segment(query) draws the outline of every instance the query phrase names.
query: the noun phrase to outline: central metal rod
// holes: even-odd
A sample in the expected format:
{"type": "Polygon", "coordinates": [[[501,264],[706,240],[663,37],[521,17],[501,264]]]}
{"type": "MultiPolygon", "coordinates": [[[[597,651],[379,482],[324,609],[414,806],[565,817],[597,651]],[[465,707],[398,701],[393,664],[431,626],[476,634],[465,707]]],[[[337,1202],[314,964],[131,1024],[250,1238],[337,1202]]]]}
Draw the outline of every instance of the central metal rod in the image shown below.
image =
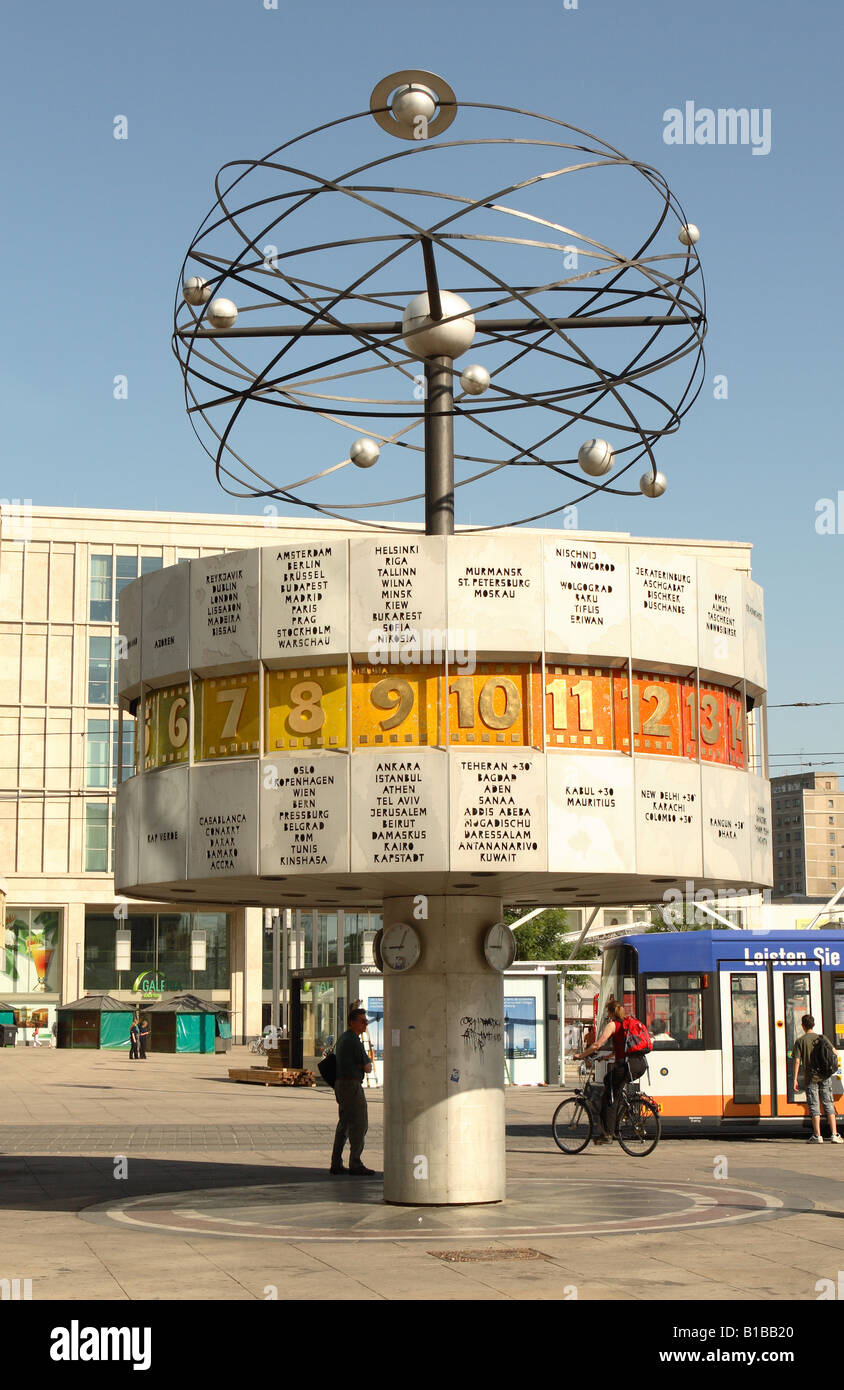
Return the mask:
{"type": "Polygon", "coordinates": [[[425,534],[430,535],[454,535],[454,442],[453,419],[454,402],[452,369],[453,361],[446,355],[425,360],[425,383],[426,387],[424,419],[425,467],[425,534]]]}

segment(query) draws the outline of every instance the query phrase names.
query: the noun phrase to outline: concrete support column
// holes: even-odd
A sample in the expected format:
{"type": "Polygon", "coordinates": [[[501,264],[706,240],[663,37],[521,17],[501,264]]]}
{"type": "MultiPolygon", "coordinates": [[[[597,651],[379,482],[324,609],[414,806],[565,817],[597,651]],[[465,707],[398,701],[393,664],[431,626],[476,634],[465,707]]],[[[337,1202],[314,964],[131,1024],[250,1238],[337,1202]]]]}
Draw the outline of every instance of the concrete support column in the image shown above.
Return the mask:
{"type": "Polygon", "coordinates": [[[487,964],[483,949],[484,932],[501,918],[501,901],[495,897],[428,897],[426,918],[418,920],[413,911],[420,899],[405,897],[383,900],[384,929],[397,922],[412,924],[422,940],[421,957],[415,966],[401,974],[384,967],[384,1197],[387,1202],[409,1205],[437,1205],[497,1202],[505,1197],[505,1150],[503,976],[487,964]]]}
{"type": "MultiPolygon", "coordinates": [[[[70,1003],[85,994],[84,977],[84,957],[85,903],[70,903],[65,909],[62,948],[60,998],[62,1004],[70,1003]]],[[[115,920],[115,929],[120,924],[115,920]]]]}
{"type": "Polygon", "coordinates": [[[230,1009],[234,1042],[242,1043],[253,1037],[260,1036],[262,1029],[262,969],[263,915],[262,910],[244,907],[235,912],[231,931],[230,952],[230,1009]]]}

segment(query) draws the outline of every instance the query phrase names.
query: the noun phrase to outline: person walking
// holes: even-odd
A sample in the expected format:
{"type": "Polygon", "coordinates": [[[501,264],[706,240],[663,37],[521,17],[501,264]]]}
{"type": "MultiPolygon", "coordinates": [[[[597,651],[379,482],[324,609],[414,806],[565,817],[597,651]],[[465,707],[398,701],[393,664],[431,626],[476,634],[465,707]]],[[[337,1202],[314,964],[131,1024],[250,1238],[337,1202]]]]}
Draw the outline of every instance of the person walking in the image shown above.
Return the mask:
{"type": "Polygon", "coordinates": [[[373,1068],[360,1039],[368,1024],[365,1010],[358,1008],[351,1010],[348,1029],[339,1037],[334,1049],[337,1065],[337,1075],[334,1089],[339,1111],[338,1125],[335,1134],[330,1169],[331,1174],[346,1173],[363,1176],[373,1175],[373,1171],[363,1165],[361,1156],[368,1127],[368,1109],[363,1087],[363,1079],[373,1068]],[[350,1152],[348,1170],[342,1165],[343,1150],[348,1139],[350,1152]]]}
{"type": "Polygon", "coordinates": [[[813,1130],[808,1143],[824,1143],[821,1133],[821,1103],[827,1116],[830,1128],[830,1143],[844,1143],[837,1132],[837,1123],[831,1088],[831,1076],[823,1077],[812,1067],[812,1055],[814,1047],[820,1036],[814,1032],[814,1016],[807,1014],[802,1017],[803,1036],[797,1040],[792,1051],[793,1065],[793,1089],[797,1090],[798,1073],[802,1064],[804,1074],[805,1088],[813,1130]]]}
{"type": "Polygon", "coordinates": [[[150,1035],[150,1025],[145,1017],[140,1023],[139,1036],[139,1053],[140,1059],[146,1060],[147,1056],[146,1048],[150,1035]]]}
{"type": "Polygon", "coordinates": [[[136,1016],[131,1023],[129,1036],[130,1044],[130,1049],[129,1056],[130,1060],[137,1060],[139,1056],[139,1024],[136,1016]]]}

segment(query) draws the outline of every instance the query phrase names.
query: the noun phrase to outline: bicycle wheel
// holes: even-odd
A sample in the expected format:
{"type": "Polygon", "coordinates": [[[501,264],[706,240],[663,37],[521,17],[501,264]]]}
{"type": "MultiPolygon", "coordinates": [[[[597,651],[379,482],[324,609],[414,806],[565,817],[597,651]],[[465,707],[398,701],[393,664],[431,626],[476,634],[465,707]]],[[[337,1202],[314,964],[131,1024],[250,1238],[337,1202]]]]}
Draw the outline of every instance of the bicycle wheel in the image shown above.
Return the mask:
{"type": "Polygon", "coordinates": [[[564,1100],[558,1107],[553,1116],[552,1131],[555,1142],[562,1152],[569,1154],[577,1154],[587,1146],[593,1133],[593,1124],[591,1112],[583,1098],[574,1096],[564,1100]]]}
{"type": "Polygon", "coordinates": [[[648,1156],[655,1148],[659,1140],[661,1132],[661,1123],[658,1111],[652,1103],[639,1097],[634,1097],[621,1103],[618,1111],[617,1138],[624,1151],[631,1156],[640,1157],[648,1156]]]}

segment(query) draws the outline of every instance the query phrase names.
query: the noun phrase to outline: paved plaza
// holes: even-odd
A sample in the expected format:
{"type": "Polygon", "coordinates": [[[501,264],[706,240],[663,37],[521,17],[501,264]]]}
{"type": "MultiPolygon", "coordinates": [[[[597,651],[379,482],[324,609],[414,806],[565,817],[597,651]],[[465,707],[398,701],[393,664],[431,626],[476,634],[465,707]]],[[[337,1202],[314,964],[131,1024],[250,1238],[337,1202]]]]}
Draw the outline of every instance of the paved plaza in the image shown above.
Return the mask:
{"type": "Polygon", "coordinates": [[[816,1300],[819,1280],[836,1280],[841,1261],[843,1148],[809,1145],[801,1138],[664,1140],[647,1160],[631,1159],[615,1145],[570,1158],[559,1153],[550,1137],[550,1119],[560,1094],[556,1088],[516,1089],[507,1093],[508,1199],[502,1204],[464,1208],[396,1207],[382,1202],[382,1102],[380,1089],[369,1091],[370,1128],[364,1160],[380,1173],[374,1178],[331,1177],[327,1171],[337,1107],[329,1090],[244,1086],[227,1081],[228,1066],[260,1062],[238,1047],[228,1056],[152,1056],[145,1062],[130,1062],[127,1055],[20,1048],[0,1050],[0,1278],[31,1279],[33,1300],[483,1299],[816,1300]]]}

